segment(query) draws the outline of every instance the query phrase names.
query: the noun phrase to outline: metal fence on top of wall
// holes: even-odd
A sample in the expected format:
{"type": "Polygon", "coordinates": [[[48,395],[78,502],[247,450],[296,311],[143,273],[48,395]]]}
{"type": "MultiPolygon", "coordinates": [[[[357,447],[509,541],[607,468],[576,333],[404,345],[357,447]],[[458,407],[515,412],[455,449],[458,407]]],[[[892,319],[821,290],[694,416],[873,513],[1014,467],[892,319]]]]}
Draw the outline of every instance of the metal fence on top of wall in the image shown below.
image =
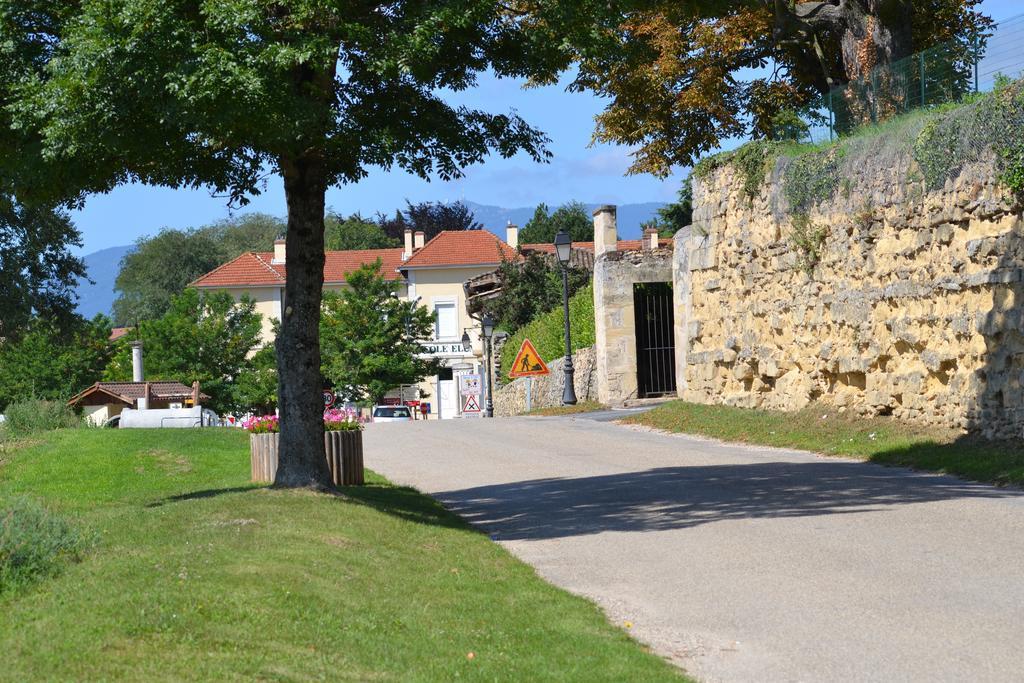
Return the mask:
{"type": "Polygon", "coordinates": [[[902,60],[873,69],[867,77],[832,90],[804,111],[804,120],[809,124],[809,137],[814,143],[829,141],[865,125],[881,122],[910,111],[957,101],[972,93],[991,91],[1001,76],[1017,79],[1024,73],[1024,14],[999,23],[987,35],[945,43],[902,60]]]}

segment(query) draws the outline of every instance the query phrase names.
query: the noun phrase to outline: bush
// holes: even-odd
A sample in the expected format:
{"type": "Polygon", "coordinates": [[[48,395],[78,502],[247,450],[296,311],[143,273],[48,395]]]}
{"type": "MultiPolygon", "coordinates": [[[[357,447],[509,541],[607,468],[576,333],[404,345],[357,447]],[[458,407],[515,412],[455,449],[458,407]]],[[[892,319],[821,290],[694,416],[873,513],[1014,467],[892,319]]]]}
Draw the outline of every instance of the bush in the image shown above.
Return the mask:
{"type": "MultiPolygon", "coordinates": [[[[524,339],[529,338],[545,363],[564,356],[564,327],[562,306],[556,308],[542,315],[523,327],[508,339],[501,353],[501,368],[502,379],[507,378],[509,370],[524,339]]],[[[577,292],[570,300],[570,320],[573,350],[589,347],[595,345],[595,329],[593,295],[592,285],[588,285],[577,292]]]]}
{"type": "Polygon", "coordinates": [[[7,501],[0,509],[0,594],[31,582],[57,573],[66,562],[79,560],[87,545],[85,537],[62,518],[52,513],[30,498],[20,496],[7,501]]]}
{"type": "Polygon", "coordinates": [[[6,418],[5,427],[13,435],[20,435],[63,428],[72,428],[82,426],[83,421],[72,409],[63,402],[42,400],[28,400],[9,404],[6,409],[6,418]]]}

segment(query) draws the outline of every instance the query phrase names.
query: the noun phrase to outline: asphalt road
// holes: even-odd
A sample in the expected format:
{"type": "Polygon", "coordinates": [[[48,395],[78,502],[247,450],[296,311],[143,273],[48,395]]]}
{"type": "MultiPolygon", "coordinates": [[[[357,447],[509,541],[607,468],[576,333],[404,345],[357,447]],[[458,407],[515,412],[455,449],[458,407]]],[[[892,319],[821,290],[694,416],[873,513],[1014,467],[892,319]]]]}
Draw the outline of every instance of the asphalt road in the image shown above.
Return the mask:
{"type": "Polygon", "coordinates": [[[937,476],[796,452],[726,445],[706,440],[638,431],[609,423],[573,418],[518,418],[373,425],[365,432],[367,465],[398,483],[416,486],[485,530],[551,582],[597,601],[615,623],[632,622],[631,633],[703,681],[1021,681],[1024,675],[1020,651],[1024,631],[1024,493],[937,476]]]}

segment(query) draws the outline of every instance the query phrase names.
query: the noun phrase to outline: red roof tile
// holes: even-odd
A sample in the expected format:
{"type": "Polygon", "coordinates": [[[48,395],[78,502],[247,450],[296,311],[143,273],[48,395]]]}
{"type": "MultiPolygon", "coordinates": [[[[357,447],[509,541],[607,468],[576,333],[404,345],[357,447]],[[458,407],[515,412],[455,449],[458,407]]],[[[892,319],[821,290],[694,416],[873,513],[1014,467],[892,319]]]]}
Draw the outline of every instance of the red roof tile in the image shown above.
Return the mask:
{"type": "MultiPolygon", "coordinates": [[[[273,252],[248,252],[222,265],[193,282],[193,286],[204,288],[248,286],[279,286],[285,284],[286,272],[286,264],[273,263],[273,252]]],[[[397,269],[401,263],[402,248],[341,251],[327,251],[325,260],[324,275],[326,283],[337,283],[344,282],[347,275],[365,264],[371,264],[379,258],[382,262],[382,272],[385,279],[396,280],[400,278],[397,269]]]]}
{"type": "Polygon", "coordinates": [[[399,267],[403,269],[411,268],[482,265],[498,265],[503,258],[514,259],[518,257],[517,252],[491,232],[484,230],[470,231],[442,231],[399,267]]]}
{"type": "MultiPolygon", "coordinates": [[[[73,397],[68,401],[68,405],[76,405],[80,402],[97,398],[103,399],[108,398],[115,399],[130,405],[145,395],[146,382],[97,382],[73,397]]],[[[150,397],[159,400],[182,400],[192,397],[193,389],[179,382],[173,381],[153,381],[148,383],[150,387],[150,397]]],[[[201,393],[199,398],[206,399],[210,397],[201,393]]]]}
{"type": "Polygon", "coordinates": [[[123,337],[133,330],[133,327],[113,327],[109,337],[109,341],[115,341],[123,337]]]}

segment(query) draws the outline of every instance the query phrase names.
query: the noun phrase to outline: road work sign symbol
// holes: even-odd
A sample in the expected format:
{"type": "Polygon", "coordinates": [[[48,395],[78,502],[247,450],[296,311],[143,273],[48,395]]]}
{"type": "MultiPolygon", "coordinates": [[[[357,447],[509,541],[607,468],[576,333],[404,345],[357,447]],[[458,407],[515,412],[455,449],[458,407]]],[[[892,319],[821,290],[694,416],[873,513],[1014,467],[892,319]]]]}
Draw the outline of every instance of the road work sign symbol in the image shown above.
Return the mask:
{"type": "Polygon", "coordinates": [[[468,394],[466,397],[462,413],[480,413],[480,408],[478,398],[476,394],[468,394]]]}
{"type": "Polygon", "coordinates": [[[527,377],[545,375],[549,374],[549,369],[541,359],[534,346],[528,339],[524,339],[523,343],[512,366],[509,376],[513,378],[527,377]]]}

